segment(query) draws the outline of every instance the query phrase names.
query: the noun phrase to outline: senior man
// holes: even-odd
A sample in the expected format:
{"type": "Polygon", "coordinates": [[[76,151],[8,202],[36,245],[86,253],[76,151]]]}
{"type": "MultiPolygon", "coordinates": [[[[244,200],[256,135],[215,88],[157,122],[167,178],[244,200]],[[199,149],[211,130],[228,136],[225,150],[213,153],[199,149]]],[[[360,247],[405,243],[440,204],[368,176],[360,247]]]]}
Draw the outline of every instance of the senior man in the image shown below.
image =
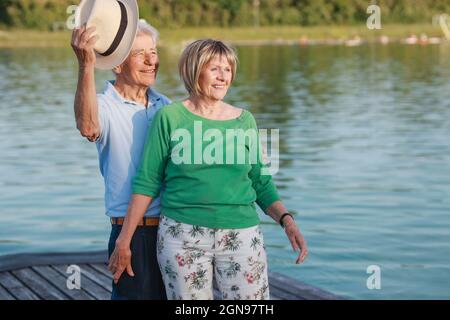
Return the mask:
{"type": "MultiPolygon", "coordinates": [[[[77,127],[83,137],[96,144],[98,152],[101,173],[104,178],[106,215],[111,219],[112,228],[108,246],[109,256],[114,250],[116,239],[120,233],[131,194],[131,181],[138,168],[148,129],[157,110],[170,103],[169,99],[154,89],[159,63],[157,49],[158,31],[144,21],[136,21],[134,33],[131,26],[133,17],[128,11],[128,19],[124,10],[135,8],[135,0],[118,1],[122,19],[118,24],[118,32],[110,37],[114,41],[106,45],[106,50],[101,55],[98,44],[109,35],[97,33],[96,29],[109,30],[110,28],[102,28],[101,21],[111,22],[105,15],[106,6],[101,7],[101,0],[97,7],[93,6],[86,9],[90,15],[97,15],[96,26],[89,26],[89,22],[74,30],[71,44],[78,60],[79,74],[74,106],[77,127]],[[94,71],[95,66],[107,69],[109,64],[115,76],[115,81],[107,81],[103,93],[96,95],[94,71]],[[115,67],[114,64],[123,59],[121,55],[127,54],[125,60],[115,67]],[[128,26],[124,27],[124,19],[128,26]],[[129,41],[128,49],[125,41],[129,41]]],[[[148,209],[133,237],[132,244],[132,264],[117,281],[113,281],[112,300],[138,299],[167,299],[156,257],[156,240],[160,211],[160,202],[156,201],[148,209]]]]}

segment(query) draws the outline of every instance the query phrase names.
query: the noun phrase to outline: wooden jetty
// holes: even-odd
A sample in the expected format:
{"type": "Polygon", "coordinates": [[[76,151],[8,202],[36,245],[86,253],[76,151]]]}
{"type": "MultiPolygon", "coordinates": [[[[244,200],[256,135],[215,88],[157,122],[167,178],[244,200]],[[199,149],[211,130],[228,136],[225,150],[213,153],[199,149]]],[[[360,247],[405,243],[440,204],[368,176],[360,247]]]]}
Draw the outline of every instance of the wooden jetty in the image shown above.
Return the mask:
{"type": "MultiPolygon", "coordinates": [[[[94,252],[57,253],[41,253],[19,254],[0,256],[0,300],[109,300],[111,296],[112,277],[107,268],[107,251],[96,251],[94,252]],[[81,271],[81,288],[69,290],[67,286],[67,280],[70,275],[67,271],[69,265],[77,265],[81,271]]],[[[271,272],[269,276],[269,284],[271,299],[276,300],[333,300],[341,298],[333,294],[291,278],[285,276],[279,273],[271,272]]],[[[217,289],[214,296],[218,297],[217,289]]]]}

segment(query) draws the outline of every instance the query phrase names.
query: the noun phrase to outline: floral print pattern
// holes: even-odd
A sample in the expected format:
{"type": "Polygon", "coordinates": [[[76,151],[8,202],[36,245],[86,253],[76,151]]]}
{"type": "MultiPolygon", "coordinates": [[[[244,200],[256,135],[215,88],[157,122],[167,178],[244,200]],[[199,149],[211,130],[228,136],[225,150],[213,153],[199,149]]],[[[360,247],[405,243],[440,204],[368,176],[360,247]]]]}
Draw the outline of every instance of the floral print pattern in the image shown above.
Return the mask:
{"type": "Polygon", "coordinates": [[[193,265],[195,261],[199,259],[203,256],[205,255],[204,250],[193,248],[186,248],[184,245],[182,253],[176,253],[175,256],[177,262],[179,267],[183,267],[186,266],[189,268],[193,265]]]}
{"type": "Polygon", "coordinates": [[[228,233],[222,236],[221,240],[217,241],[219,246],[223,245],[224,250],[226,250],[235,251],[239,249],[242,244],[242,240],[239,237],[239,232],[233,231],[235,230],[230,230],[228,233]]]}
{"type": "Polygon", "coordinates": [[[185,282],[189,282],[189,288],[199,290],[204,288],[206,284],[207,281],[206,276],[206,270],[204,270],[199,267],[198,266],[197,272],[193,272],[185,276],[184,277],[185,282]]]}
{"type": "Polygon", "coordinates": [[[229,257],[229,261],[230,260],[225,266],[225,269],[216,268],[218,269],[216,269],[218,273],[220,276],[224,276],[228,278],[232,278],[237,276],[238,272],[241,271],[241,267],[240,264],[234,261],[233,257],[229,257]]]}
{"type": "Polygon", "coordinates": [[[216,229],[180,223],[162,215],[159,228],[157,248],[158,260],[169,299],[177,300],[188,299],[192,300],[203,299],[213,299],[213,277],[216,282],[223,299],[239,300],[244,299],[269,299],[269,290],[267,272],[267,260],[260,225],[242,229],[216,229]]]}

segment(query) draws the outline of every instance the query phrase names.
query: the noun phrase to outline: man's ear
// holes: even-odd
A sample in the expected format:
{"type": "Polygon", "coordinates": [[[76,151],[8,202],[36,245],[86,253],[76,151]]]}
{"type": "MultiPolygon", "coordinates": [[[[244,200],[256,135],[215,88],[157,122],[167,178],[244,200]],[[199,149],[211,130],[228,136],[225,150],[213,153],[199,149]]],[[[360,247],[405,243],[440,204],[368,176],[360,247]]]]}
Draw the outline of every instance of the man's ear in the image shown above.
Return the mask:
{"type": "Polygon", "coordinates": [[[120,74],[122,70],[122,65],[119,65],[115,67],[111,70],[116,74],[120,74]]]}

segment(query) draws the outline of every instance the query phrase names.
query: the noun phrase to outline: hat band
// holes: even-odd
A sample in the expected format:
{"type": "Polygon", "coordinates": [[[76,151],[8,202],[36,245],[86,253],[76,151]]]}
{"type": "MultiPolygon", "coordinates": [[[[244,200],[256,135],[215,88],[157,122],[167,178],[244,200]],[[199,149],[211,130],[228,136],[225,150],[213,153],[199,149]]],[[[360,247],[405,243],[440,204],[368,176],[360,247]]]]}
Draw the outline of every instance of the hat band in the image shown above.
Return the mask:
{"type": "Polygon", "coordinates": [[[126,9],[124,5],[119,1],[117,1],[120,7],[121,13],[121,21],[116,35],[110,47],[104,52],[99,54],[103,56],[108,56],[110,55],[116,50],[122,39],[126,29],[128,21],[126,9]]]}

